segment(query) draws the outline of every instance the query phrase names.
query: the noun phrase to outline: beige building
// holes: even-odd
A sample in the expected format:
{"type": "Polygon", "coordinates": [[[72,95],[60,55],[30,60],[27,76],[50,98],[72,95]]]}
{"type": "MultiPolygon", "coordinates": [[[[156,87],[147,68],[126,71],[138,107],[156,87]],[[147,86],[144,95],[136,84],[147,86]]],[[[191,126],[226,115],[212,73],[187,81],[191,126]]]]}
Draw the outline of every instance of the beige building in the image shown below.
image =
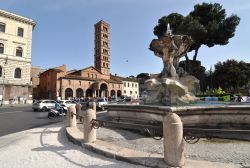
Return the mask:
{"type": "Polygon", "coordinates": [[[127,97],[132,97],[130,98],[135,99],[139,98],[139,82],[132,78],[124,78],[120,77],[121,81],[122,79],[123,87],[122,94],[127,97]]]}
{"type": "Polygon", "coordinates": [[[31,56],[32,36],[32,32],[36,24],[33,20],[13,13],[2,10],[0,10],[0,96],[1,102],[6,104],[11,101],[19,99],[27,101],[32,99],[32,87],[30,79],[31,65],[31,56]]]}

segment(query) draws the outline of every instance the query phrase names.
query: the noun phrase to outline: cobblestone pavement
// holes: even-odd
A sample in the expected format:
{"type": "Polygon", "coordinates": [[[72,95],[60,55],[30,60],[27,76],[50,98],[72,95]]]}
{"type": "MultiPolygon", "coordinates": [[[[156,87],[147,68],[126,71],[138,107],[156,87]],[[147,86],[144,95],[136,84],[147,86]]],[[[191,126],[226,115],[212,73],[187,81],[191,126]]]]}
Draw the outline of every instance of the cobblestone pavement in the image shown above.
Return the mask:
{"type": "MultiPolygon", "coordinates": [[[[231,140],[219,139],[213,139],[209,140],[205,139],[201,139],[198,143],[194,144],[189,144],[185,143],[185,157],[195,160],[202,160],[215,162],[228,163],[239,164],[243,167],[250,167],[250,142],[244,141],[231,140]]],[[[121,146],[132,149],[141,151],[148,152],[163,154],[163,140],[155,140],[152,138],[148,138],[140,135],[136,133],[130,131],[117,129],[99,128],[97,131],[97,138],[116,145],[121,146]]]]}

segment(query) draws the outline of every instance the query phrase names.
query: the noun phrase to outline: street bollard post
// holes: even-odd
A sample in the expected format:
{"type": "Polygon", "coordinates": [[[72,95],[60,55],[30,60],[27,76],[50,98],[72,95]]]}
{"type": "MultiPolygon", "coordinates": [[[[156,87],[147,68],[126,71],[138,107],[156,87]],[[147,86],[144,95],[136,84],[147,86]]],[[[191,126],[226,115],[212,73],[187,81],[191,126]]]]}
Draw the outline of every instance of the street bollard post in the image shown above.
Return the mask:
{"type": "Polygon", "coordinates": [[[167,165],[175,167],[181,167],[183,166],[185,161],[184,154],[184,150],[183,131],[183,126],[182,122],[180,118],[177,114],[173,113],[170,113],[163,117],[163,126],[164,146],[164,161],[165,161],[167,165]]]}
{"type": "Polygon", "coordinates": [[[74,105],[70,105],[72,106],[68,107],[68,115],[69,123],[69,127],[76,127],[76,109],[74,105]]]}
{"type": "Polygon", "coordinates": [[[91,107],[90,105],[89,107],[84,114],[84,118],[83,122],[84,126],[84,142],[87,143],[91,142],[91,143],[96,141],[96,128],[95,130],[92,126],[92,119],[96,119],[96,113],[95,108],[96,110],[96,105],[94,101],[91,107]]]}

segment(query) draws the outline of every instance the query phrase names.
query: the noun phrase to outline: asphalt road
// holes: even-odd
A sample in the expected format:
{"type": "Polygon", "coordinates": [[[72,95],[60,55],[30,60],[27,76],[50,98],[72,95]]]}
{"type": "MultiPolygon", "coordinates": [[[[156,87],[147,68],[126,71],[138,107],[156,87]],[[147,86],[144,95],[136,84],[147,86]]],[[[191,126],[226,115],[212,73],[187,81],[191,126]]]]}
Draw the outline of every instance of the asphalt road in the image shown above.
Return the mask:
{"type": "Polygon", "coordinates": [[[1,136],[21,131],[49,124],[63,121],[63,118],[59,118],[51,120],[47,118],[48,112],[33,112],[31,106],[27,106],[25,107],[16,107],[0,108],[0,136],[1,136]]]}
{"type": "MultiPolygon", "coordinates": [[[[66,120],[66,117],[58,117],[54,119],[48,119],[48,112],[33,112],[31,105],[30,106],[20,107],[0,107],[0,136],[2,136],[13,133],[18,132],[25,130],[42,126],[54,123],[62,122],[62,121],[66,120]]],[[[97,111],[97,117],[105,115],[105,111],[97,111]]]]}

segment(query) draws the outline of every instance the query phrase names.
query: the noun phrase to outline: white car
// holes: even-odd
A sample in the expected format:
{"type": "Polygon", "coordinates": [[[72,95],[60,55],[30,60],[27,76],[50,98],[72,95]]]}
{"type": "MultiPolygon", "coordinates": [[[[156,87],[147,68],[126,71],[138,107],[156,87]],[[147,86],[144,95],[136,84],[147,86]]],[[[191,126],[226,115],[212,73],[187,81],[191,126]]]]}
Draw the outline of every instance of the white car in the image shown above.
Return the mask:
{"type": "Polygon", "coordinates": [[[96,108],[98,109],[105,110],[105,105],[109,104],[108,103],[108,102],[107,98],[97,98],[96,100],[90,101],[89,102],[90,107],[93,103],[94,101],[96,104],[96,108]]]}
{"type": "Polygon", "coordinates": [[[72,100],[60,100],[59,103],[63,106],[65,110],[68,110],[66,109],[72,105],[74,106],[78,103],[76,101],[72,100]]]}
{"type": "Polygon", "coordinates": [[[55,105],[56,101],[52,100],[38,100],[40,101],[35,101],[37,102],[33,103],[32,108],[34,111],[41,111],[45,112],[43,111],[49,111],[47,110],[55,108],[55,105]]]}

